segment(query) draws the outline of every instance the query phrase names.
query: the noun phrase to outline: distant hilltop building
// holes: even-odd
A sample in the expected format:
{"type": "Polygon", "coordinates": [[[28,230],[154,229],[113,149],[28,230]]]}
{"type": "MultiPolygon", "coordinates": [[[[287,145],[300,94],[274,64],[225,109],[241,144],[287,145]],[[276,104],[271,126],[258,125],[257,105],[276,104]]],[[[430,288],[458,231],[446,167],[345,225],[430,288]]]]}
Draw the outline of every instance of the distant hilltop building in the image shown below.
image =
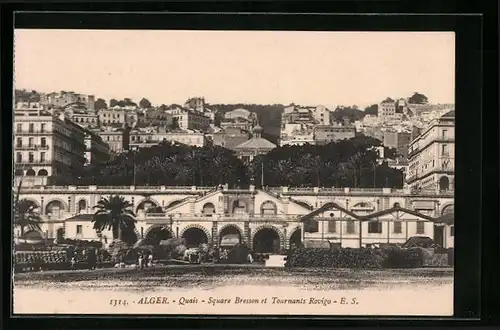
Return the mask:
{"type": "Polygon", "coordinates": [[[80,94],[70,91],[62,91],[58,93],[53,92],[48,94],[42,95],[41,100],[42,104],[51,106],[56,107],[65,107],[69,105],[78,103],[82,104],[89,110],[95,110],[95,95],[90,95],[80,94]]]}
{"type": "Polygon", "coordinates": [[[253,129],[253,136],[250,140],[246,141],[239,145],[234,148],[237,153],[239,158],[245,162],[251,162],[256,156],[268,153],[268,152],[277,147],[276,145],[269,141],[261,137],[263,131],[263,127],[258,126],[253,129]]]}
{"type": "Polygon", "coordinates": [[[258,125],[258,119],[257,114],[242,108],[239,108],[225,113],[224,118],[220,125],[222,129],[233,128],[237,128],[244,131],[251,132],[253,128],[258,125]]]}

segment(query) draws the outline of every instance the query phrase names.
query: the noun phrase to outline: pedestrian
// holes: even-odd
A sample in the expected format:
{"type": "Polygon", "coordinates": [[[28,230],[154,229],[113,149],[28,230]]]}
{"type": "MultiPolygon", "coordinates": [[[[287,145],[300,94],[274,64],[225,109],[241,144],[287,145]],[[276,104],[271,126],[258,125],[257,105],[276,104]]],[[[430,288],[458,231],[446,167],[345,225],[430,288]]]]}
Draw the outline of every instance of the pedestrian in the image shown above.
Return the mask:
{"type": "Polygon", "coordinates": [[[152,267],[153,259],[153,255],[151,252],[148,256],[148,267],[152,267]]]}
{"type": "Polygon", "coordinates": [[[74,255],[71,259],[71,269],[74,270],[76,266],[76,259],[74,255]]]}
{"type": "Polygon", "coordinates": [[[144,259],[142,254],[140,252],[139,254],[138,261],[139,267],[141,270],[144,269],[144,259]]]}
{"type": "Polygon", "coordinates": [[[253,262],[254,261],[252,256],[251,253],[249,253],[247,258],[249,263],[252,264],[253,262]]]}
{"type": "Polygon", "coordinates": [[[88,256],[87,258],[87,262],[90,270],[92,270],[96,269],[97,260],[97,256],[96,255],[95,250],[91,249],[93,250],[89,250],[88,256]]]}

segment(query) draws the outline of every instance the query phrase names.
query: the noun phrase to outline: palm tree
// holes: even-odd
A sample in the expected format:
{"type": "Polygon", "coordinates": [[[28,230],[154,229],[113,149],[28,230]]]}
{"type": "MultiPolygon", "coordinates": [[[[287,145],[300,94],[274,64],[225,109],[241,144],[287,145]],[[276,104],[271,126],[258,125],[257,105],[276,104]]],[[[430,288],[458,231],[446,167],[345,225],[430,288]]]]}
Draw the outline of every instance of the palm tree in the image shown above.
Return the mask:
{"type": "Polygon", "coordinates": [[[353,155],[347,159],[347,161],[339,164],[339,169],[342,171],[347,171],[352,173],[353,174],[354,184],[354,188],[357,188],[358,184],[358,180],[361,169],[364,163],[364,155],[360,152],[358,152],[353,155]]]}
{"type": "Polygon", "coordinates": [[[30,231],[33,230],[41,231],[41,226],[42,220],[40,215],[37,211],[38,206],[33,201],[25,199],[21,199],[19,200],[17,196],[16,199],[14,209],[14,225],[20,227],[20,236],[23,237],[25,232],[25,228],[28,228],[30,231]]]}
{"type": "Polygon", "coordinates": [[[122,230],[133,230],[135,227],[135,215],[130,208],[134,206],[122,196],[115,195],[107,198],[103,198],[93,207],[97,210],[93,217],[92,221],[94,224],[93,228],[97,231],[101,231],[105,229],[112,229],[113,239],[117,239],[121,240],[122,230]]]}
{"type": "Polygon", "coordinates": [[[20,189],[22,184],[22,180],[19,184],[14,200],[13,210],[14,220],[14,225],[20,227],[20,232],[22,238],[24,235],[24,230],[26,227],[30,230],[36,230],[41,231],[41,226],[42,220],[40,214],[37,212],[38,206],[35,202],[27,199],[20,199],[20,189]]]}

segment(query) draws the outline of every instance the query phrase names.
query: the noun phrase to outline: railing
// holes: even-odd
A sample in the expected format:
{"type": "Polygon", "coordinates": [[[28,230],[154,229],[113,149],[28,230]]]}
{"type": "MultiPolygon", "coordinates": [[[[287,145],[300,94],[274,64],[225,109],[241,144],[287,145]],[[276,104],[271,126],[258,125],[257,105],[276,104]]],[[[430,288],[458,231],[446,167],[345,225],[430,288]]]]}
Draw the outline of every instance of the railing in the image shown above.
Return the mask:
{"type": "MultiPolygon", "coordinates": [[[[450,196],[454,194],[454,190],[446,191],[438,191],[437,189],[419,190],[403,189],[381,188],[337,188],[333,187],[329,188],[320,188],[316,187],[306,188],[270,187],[263,190],[276,195],[287,196],[295,196],[304,194],[327,195],[331,194],[348,195],[366,194],[381,195],[401,194],[414,195],[441,195],[450,196]]],[[[59,191],[63,190],[96,191],[103,193],[107,191],[122,192],[138,191],[155,192],[159,194],[166,192],[188,193],[193,194],[203,193],[215,191],[214,187],[178,186],[91,186],[67,186],[45,185],[47,186],[29,187],[24,187],[21,189],[25,192],[32,190],[42,190],[46,191],[55,190],[59,191]]],[[[255,188],[249,189],[224,189],[224,193],[241,194],[246,193],[246,194],[255,192],[255,188]]]]}
{"type": "Polygon", "coordinates": [[[46,146],[36,145],[16,145],[15,148],[17,150],[48,150],[49,148],[49,146],[45,145],[46,146]]]}
{"type": "Polygon", "coordinates": [[[277,221],[296,221],[302,215],[287,215],[283,214],[269,215],[256,214],[252,215],[248,214],[242,215],[233,214],[223,215],[205,216],[197,214],[177,214],[155,213],[147,213],[142,216],[143,219],[149,220],[161,218],[166,221],[170,221],[170,220],[174,223],[178,221],[232,221],[236,222],[245,221],[252,221],[250,220],[268,222],[277,221]]]}

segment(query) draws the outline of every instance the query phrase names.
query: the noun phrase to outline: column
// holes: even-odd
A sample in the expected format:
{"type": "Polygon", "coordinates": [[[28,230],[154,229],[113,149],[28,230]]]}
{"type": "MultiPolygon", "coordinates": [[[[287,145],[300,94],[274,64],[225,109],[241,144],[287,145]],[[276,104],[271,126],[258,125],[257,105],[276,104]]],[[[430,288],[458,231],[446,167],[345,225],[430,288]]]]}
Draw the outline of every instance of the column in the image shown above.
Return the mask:
{"type": "Polygon", "coordinates": [[[250,217],[253,217],[255,208],[255,196],[252,194],[249,200],[248,211],[250,217]]]}
{"type": "Polygon", "coordinates": [[[218,248],[219,244],[218,226],[218,222],[217,221],[213,221],[212,224],[212,244],[214,248],[218,248]]]}
{"type": "Polygon", "coordinates": [[[244,224],[244,238],[243,238],[246,242],[249,249],[252,249],[251,232],[249,224],[249,221],[245,221],[244,224]]]}

